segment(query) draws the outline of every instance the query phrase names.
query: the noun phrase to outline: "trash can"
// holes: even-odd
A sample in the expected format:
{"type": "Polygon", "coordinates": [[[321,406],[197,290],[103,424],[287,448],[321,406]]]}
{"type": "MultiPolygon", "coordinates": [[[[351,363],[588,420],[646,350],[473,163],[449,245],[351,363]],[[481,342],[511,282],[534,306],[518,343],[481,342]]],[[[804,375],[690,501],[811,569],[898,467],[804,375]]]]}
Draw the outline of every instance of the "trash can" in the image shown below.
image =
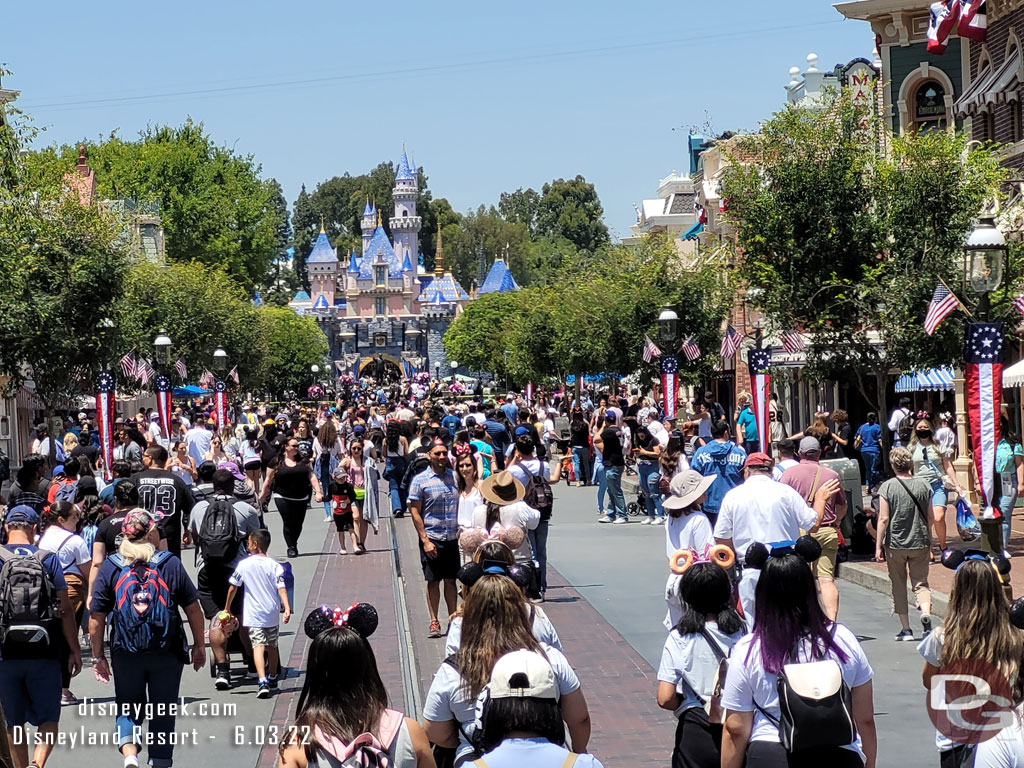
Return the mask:
{"type": "Polygon", "coordinates": [[[827,467],[837,472],[847,499],[847,512],[840,524],[840,530],[848,542],[852,536],[853,517],[863,506],[863,497],[860,466],[856,459],[845,458],[820,461],[821,466],[827,467]]]}

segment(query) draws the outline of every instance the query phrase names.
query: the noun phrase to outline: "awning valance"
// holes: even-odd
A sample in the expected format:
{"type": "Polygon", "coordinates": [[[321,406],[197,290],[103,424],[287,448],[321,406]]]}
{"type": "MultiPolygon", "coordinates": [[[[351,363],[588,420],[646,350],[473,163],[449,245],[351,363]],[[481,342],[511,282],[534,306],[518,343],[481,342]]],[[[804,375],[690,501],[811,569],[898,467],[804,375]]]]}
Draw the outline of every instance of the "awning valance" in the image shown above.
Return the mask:
{"type": "Polygon", "coordinates": [[[998,69],[988,67],[957,101],[955,106],[957,114],[966,115],[970,113],[987,111],[992,105],[1009,101],[1018,101],[1019,90],[1024,82],[1024,61],[1019,50],[1015,50],[998,69]]]}
{"type": "Polygon", "coordinates": [[[704,224],[701,222],[697,222],[686,231],[681,237],[682,240],[695,240],[700,233],[704,231],[704,224]]]}
{"type": "Polygon", "coordinates": [[[895,386],[895,392],[899,393],[921,391],[946,391],[954,389],[952,368],[946,366],[919,372],[905,373],[900,376],[895,386]]]}
{"type": "Polygon", "coordinates": [[[1002,382],[1004,388],[1016,387],[1020,387],[1024,386],[1024,359],[1004,369],[1002,382]]]}

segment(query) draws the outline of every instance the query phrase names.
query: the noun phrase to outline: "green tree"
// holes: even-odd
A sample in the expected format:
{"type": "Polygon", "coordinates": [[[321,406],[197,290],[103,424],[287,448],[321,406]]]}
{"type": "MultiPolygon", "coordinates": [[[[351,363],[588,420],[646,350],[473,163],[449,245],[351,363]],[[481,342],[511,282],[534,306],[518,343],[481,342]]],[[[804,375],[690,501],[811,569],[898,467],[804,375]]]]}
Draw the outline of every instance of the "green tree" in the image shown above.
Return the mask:
{"type": "Polygon", "coordinates": [[[760,134],[742,139],[736,154],[754,161],[731,166],[724,188],[741,253],[738,277],[755,291],[756,303],[778,331],[798,327],[810,333],[808,374],[822,378],[853,377],[865,398],[880,412],[886,412],[885,388],[891,369],[907,370],[952,363],[962,351],[962,324],[948,319],[933,337],[923,334],[923,319],[932,293],[939,279],[957,285],[962,244],[984,200],[995,193],[1003,174],[990,150],[970,147],[963,135],[939,131],[897,137],[852,104],[847,94],[840,94],[821,108],[788,106],[765,123],[760,134]],[[892,149],[881,156],[854,126],[866,123],[879,144],[892,149]]]}
{"type": "Polygon", "coordinates": [[[594,185],[587,182],[581,174],[572,179],[558,179],[543,185],[541,195],[537,204],[536,223],[536,235],[554,239],[563,238],[583,252],[594,253],[610,241],[609,233],[603,219],[603,209],[594,185]]]}
{"type": "MultiPolygon", "coordinates": [[[[260,178],[260,167],[251,156],[236,154],[231,148],[216,145],[201,125],[189,120],[179,127],[163,126],[146,128],[134,142],[112,136],[102,143],[84,142],[89,163],[96,174],[98,196],[102,199],[126,199],[136,202],[158,201],[165,234],[168,260],[175,262],[199,262],[224,269],[250,292],[268,272],[277,247],[282,213],[274,201],[276,184],[260,178]]],[[[39,185],[50,186],[75,166],[78,151],[75,145],[46,148],[30,155],[26,164],[39,185]]]]}
{"type": "Polygon", "coordinates": [[[315,321],[311,317],[300,315],[287,308],[266,307],[259,313],[264,326],[265,346],[265,368],[262,390],[269,392],[278,393],[288,390],[298,391],[309,384],[310,368],[313,363],[322,366],[329,351],[328,340],[315,321]]]}
{"type": "Polygon", "coordinates": [[[507,221],[499,215],[496,208],[480,206],[477,210],[463,215],[458,223],[448,224],[443,231],[445,267],[450,269],[462,285],[468,290],[473,281],[479,286],[495,258],[499,256],[507,258],[515,274],[519,272],[514,268],[523,263],[528,249],[529,239],[525,226],[507,221]]]}
{"type": "Polygon", "coordinates": [[[498,210],[502,217],[507,221],[524,225],[531,237],[536,235],[537,222],[540,199],[540,195],[531,188],[519,188],[515,191],[510,193],[504,191],[499,198],[498,210]]]}

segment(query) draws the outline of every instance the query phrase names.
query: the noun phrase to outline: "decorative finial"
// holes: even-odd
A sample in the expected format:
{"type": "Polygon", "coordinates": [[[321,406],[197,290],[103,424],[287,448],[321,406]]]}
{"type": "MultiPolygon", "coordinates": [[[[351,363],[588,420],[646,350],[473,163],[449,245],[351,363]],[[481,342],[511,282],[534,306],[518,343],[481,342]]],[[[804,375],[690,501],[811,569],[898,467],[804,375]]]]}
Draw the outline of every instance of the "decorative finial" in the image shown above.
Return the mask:
{"type": "Polygon", "coordinates": [[[441,228],[439,225],[437,232],[437,243],[435,259],[435,277],[440,278],[444,275],[443,264],[443,252],[441,228]]]}
{"type": "Polygon", "coordinates": [[[382,226],[382,220],[380,211],[378,211],[377,214],[377,226],[378,228],[382,226]]]}
{"type": "Polygon", "coordinates": [[[321,217],[321,231],[320,229],[321,235],[325,233],[324,221],[324,217],[321,213],[320,219],[321,217]]]}

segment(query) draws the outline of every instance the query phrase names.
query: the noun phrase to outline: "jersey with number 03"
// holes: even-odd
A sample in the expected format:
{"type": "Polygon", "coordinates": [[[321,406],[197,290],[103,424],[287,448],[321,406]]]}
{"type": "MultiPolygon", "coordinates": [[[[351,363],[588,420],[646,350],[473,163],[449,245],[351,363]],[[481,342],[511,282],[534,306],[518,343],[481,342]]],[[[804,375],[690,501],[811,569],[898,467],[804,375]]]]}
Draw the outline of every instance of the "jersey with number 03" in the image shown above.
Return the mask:
{"type": "Polygon", "coordinates": [[[166,470],[147,470],[133,477],[132,481],[136,484],[139,496],[139,506],[151,512],[157,512],[169,519],[174,519],[177,514],[180,522],[182,512],[192,508],[191,494],[179,477],[166,470]]]}

